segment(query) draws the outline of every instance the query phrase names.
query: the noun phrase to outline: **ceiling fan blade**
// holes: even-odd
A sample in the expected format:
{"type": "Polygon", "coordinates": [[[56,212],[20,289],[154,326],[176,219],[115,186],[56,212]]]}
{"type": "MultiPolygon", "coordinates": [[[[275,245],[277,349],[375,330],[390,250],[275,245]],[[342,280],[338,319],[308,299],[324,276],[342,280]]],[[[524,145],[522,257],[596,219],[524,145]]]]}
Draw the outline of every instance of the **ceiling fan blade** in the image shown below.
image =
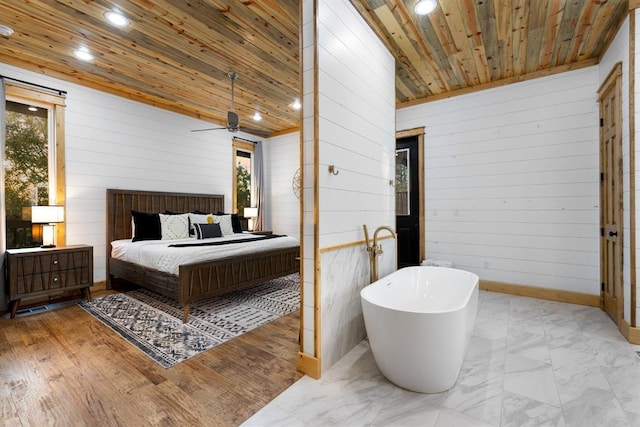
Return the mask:
{"type": "Polygon", "coordinates": [[[225,127],[217,127],[215,128],[196,129],[190,131],[192,132],[201,132],[206,131],[217,130],[228,129],[225,127]]]}

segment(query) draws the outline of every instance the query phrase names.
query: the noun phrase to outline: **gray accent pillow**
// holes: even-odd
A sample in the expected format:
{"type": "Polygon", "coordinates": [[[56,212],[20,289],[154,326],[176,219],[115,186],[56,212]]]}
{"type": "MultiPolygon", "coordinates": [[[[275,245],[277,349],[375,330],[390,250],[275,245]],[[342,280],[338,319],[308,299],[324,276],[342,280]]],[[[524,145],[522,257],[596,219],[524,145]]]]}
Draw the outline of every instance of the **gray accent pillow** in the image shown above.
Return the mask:
{"type": "Polygon", "coordinates": [[[194,227],[196,234],[196,238],[199,239],[211,238],[218,237],[222,237],[221,229],[219,224],[205,224],[195,223],[194,227]]]}

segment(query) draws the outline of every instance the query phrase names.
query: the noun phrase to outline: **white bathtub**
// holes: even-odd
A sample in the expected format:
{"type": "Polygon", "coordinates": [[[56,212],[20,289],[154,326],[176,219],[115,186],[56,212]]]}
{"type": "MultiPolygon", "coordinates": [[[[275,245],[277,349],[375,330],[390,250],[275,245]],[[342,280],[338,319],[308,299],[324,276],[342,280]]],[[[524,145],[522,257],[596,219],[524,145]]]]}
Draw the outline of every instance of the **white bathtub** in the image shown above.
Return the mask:
{"type": "Polygon", "coordinates": [[[459,374],[476,317],[478,294],[478,276],[470,272],[449,268],[420,266],[403,268],[365,287],[360,293],[366,329],[373,355],[382,374],[393,383],[408,390],[424,393],[439,393],[447,390],[455,384],[459,374]]]}

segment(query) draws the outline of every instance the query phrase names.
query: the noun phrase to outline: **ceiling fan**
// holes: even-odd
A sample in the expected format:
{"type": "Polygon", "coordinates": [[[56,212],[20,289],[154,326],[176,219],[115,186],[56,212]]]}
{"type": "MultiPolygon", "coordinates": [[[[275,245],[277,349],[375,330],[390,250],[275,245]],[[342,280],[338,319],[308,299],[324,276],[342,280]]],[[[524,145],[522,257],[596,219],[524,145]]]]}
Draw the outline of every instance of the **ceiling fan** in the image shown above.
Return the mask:
{"type": "Polygon", "coordinates": [[[225,129],[232,133],[235,133],[239,131],[243,131],[252,134],[262,136],[267,136],[270,134],[265,131],[240,127],[239,122],[239,118],[237,114],[234,110],[234,93],[235,81],[238,77],[238,74],[234,72],[228,72],[227,76],[231,81],[231,109],[227,113],[227,122],[226,126],[222,127],[199,129],[191,130],[191,132],[198,132],[214,130],[220,130],[225,129]]]}

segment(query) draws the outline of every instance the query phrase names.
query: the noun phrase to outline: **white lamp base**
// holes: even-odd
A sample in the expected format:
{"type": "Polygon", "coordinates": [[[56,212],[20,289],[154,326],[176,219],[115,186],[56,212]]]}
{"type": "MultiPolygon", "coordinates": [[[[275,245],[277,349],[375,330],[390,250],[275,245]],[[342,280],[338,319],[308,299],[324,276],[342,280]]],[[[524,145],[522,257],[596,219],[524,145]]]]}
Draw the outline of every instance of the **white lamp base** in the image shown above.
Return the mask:
{"type": "Polygon", "coordinates": [[[51,248],[55,247],[55,224],[43,224],[42,236],[43,242],[41,248],[51,248]]]}

